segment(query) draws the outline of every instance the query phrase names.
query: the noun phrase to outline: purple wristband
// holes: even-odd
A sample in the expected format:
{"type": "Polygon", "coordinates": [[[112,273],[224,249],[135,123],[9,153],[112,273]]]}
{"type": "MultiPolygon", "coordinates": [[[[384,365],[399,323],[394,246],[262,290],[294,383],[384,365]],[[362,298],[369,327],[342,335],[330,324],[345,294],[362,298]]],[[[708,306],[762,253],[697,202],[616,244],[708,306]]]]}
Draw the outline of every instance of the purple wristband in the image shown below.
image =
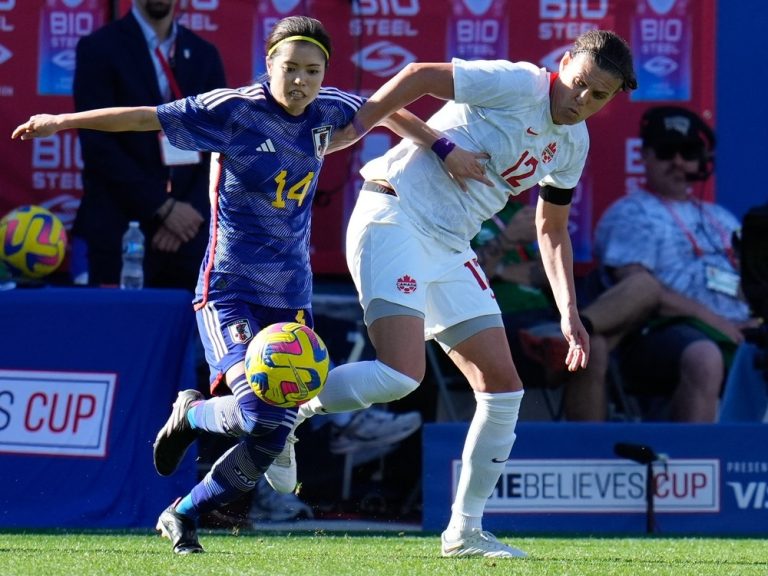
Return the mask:
{"type": "Polygon", "coordinates": [[[438,139],[432,144],[431,149],[440,159],[444,162],[448,154],[455,148],[456,144],[447,138],[443,137],[438,139]]]}

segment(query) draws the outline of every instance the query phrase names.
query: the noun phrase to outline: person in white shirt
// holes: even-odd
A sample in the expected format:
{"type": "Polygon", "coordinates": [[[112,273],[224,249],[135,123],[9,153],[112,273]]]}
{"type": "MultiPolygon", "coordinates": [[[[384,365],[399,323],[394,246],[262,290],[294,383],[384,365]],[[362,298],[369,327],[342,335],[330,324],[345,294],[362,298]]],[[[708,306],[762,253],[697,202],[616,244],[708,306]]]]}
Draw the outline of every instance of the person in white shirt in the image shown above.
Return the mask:
{"type": "Polygon", "coordinates": [[[366,111],[355,118],[359,136],[385,116],[427,93],[448,101],[427,123],[444,134],[428,150],[405,140],[361,169],[365,180],[347,231],[347,261],[364,310],[364,319],[377,354],[376,361],[351,363],[332,369],[323,392],[300,409],[300,416],[353,410],[403,397],[417,388],[426,371],[424,338],[437,340],[469,381],[478,404],[464,446],[462,468],[449,525],[442,535],[442,556],[521,557],[526,553],[502,543],[481,527],[484,507],[510,457],[523,387],[510,354],[498,305],[470,246],[482,223],[505,206],[509,198],[538,184],[540,188],[536,222],[543,261],[561,316],[561,329],[570,346],[565,362],[571,371],[587,366],[590,339],[578,315],[572,268],[572,249],[567,227],[572,192],[581,177],[590,144],[585,120],[599,111],[620,92],[636,88],[631,52],[625,41],[611,31],[593,30],[579,37],[554,73],[526,62],[453,60],[449,63],[415,63],[407,66],[369,98],[366,111]],[[443,165],[459,147],[484,157],[485,182],[453,179],[443,165]]]}

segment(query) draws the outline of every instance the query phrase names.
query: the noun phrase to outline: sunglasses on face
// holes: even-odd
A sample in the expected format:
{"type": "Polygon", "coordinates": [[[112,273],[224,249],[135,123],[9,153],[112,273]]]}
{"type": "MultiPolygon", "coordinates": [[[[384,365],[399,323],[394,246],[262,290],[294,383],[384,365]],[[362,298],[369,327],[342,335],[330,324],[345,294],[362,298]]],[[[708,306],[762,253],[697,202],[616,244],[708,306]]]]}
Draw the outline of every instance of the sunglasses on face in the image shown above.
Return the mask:
{"type": "Polygon", "coordinates": [[[686,161],[700,160],[703,156],[703,147],[697,144],[662,143],[654,146],[653,148],[657,159],[664,161],[672,160],[678,154],[686,161]]]}

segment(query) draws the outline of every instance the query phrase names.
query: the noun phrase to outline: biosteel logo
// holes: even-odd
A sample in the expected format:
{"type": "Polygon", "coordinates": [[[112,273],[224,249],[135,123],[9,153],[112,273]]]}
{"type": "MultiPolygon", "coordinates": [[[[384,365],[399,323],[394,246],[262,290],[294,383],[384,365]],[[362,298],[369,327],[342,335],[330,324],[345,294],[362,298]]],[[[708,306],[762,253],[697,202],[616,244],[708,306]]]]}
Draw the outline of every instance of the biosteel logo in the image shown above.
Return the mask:
{"type": "Polygon", "coordinates": [[[495,0],[463,0],[463,3],[467,8],[473,15],[478,16],[485,14],[491,6],[495,0]]]}
{"type": "Polygon", "coordinates": [[[401,46],[385,40],[382,40],[365,47],[351,56],[351,61],[364,70],[376,76],[389,78],[410,63],[416,60],[415,55],[401,46]]]}
{"type": "Polygon", "coordinates": [[[301,0],[272,0],[273,6],[278,13],[284,14],[290,12],[296,8],[299,4],[301,0]]]}
{"type": "Polygon", "coordinates": [[[655,12],[660,15],[663,15],[667,13],[675,6],[676,0],[648,0],[648,3],[655,12]]]}

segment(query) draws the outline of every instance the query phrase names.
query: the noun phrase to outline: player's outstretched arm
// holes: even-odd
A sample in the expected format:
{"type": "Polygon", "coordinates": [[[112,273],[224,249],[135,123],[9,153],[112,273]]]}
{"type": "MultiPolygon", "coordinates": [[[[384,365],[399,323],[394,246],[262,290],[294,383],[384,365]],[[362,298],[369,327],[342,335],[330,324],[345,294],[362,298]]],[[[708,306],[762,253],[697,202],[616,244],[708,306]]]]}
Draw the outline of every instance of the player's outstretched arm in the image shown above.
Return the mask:
{"type": "Polygon", "coordinates": [[[62,130],[71,129],[87,129],[110,132],[135,131],[153,131],[161,128],[155,107],[117,107],[54,115],[46,114],[39,114],[31,116],[29,120],[17,127],[11,135],[12,140],[18,138],[24,140],[50,136],[62,130]]]}
{"type": "Polygon", "coordinates": [[[453,67],[451,63],[410,63],[371,95],[356,115],[356,125],[360,137],[373,127],[377,125],[392,114],[425,95],[429,94],[439,99],[448,100],[454,98],[453,73],[453,67]]]}
{"type": "MultiPolygon", "coordinates": [[[[466,180],[471,179],[479,181],[489,186],[494,184],[485,176],[485,161],[491,156],[484,152],[473,152],[454,146],[443,159],[444,167],[462,190],[467,191],[466,180]]],[[[423,147],[429,149],[438,139],[442,138],[442,133],[432,128],[419,118],[405,109],[400,109],[378,123],[384,126],[402,138],[406,138],[423,147]]],[[[334,132],[331,142],[326,153],[331,153],[347,147],[359,140],[368,130],[358,130],[354,121],[342,129],[334,132]]]]}

